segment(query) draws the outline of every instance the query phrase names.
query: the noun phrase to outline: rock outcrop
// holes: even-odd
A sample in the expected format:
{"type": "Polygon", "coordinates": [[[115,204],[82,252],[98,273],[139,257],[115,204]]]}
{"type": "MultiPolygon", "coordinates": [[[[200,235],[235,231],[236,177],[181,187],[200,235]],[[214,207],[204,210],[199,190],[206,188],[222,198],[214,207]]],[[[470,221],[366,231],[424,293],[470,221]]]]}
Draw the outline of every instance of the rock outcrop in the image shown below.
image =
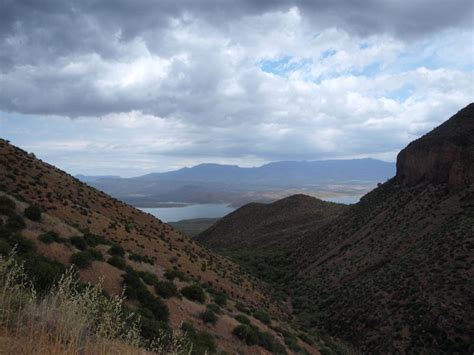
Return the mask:
{"type": "Polygon", "coordinates": [[[449,188],[455,190],[465,187],[474,183],[474,103],[471,103],[444,123],[427,134],[411,143],[399,153],[397,160],[397,179],[407,186],[412,186],[420,183],[443,184],[448,184],[449,188]]]}

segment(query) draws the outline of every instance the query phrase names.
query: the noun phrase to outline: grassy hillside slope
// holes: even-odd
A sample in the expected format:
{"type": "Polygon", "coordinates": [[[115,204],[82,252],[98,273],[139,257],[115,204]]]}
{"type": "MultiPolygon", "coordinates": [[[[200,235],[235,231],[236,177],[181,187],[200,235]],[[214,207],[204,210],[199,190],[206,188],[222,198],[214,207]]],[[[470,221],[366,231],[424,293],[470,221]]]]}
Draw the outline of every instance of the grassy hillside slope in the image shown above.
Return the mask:
{"type": "Polygon", "coordinates": [[[231,352],[258,353],[269,351],[276,353],[291,353],[297,350],[317,354],[317,349],[300,338],[307,338],[287,323],[288,313],[271,298],[261,282],[241,272],[240,267],[225,257],[214,254],[155,218],[90,187],[58,169],[0,139],[0,192],[4,206],[0,213],[0,253],[4,255],[17,245],[19,256],[41,289],[47,290],[67,266],[75,265],[82,282],[101,283],[105,293],[110,296],[120,295],[125,286],[126,306],[142,316],[142,331],[145,337],[151,338],[162,331],[184,327],[194,342],[194,354],[222,350],[231,352]],[[249,324],[241,325],[244,310],[247,318],[249,324]]]}

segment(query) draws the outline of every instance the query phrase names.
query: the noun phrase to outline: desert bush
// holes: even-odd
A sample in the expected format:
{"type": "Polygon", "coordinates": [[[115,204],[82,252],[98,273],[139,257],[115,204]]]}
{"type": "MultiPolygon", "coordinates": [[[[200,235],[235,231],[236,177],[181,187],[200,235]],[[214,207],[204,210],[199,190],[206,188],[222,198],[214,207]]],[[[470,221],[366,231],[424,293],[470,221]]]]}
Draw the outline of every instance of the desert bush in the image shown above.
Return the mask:
{"type": "Polygon", "coordinates": [[[193,285],[187,286],[181,289],[181,294],[187,298],[191,300],[196,301],[200,303],[204,303],[206,299],[205,293],[201,287],[201,286],[195,284],[193,285]]]}
{"type": "Polygon", "coordinates": [[[71,256],[70,261],[73,264],[82,269],[87,268],[91,265],[93,258],[93,256],[87,251],[82,251],[77,253],[76,253],[71,256]]]}
{"type": "Polygon", "coordinates": [[[0,196],[0,214],[7,216],[10,216],[14,214],[16,205],[14,201],[9,198],[5,196],[0,196]]]}
{"type": "Polygon", "coordinates": [[[238,314],[240,315],[235,316],[235,319],[241,323],[243,324],[247,324],[247,325],[251,323],[249,318],[246,316],[242,314],[238,314]]]}
{"type": "Polygon", "coordinates": [[[167,322],[169,319],[169,310],[167,306],[162,300],[152,296],[151,297],[147,297],[147,298],[140,301],[143,307],[144,307],[151,311],[153,315],[153,319],[154,319],[158,321],[167,322]]]}
{"type": "Polygon", "coordinates": [[[138,273],[133,270],[128,269],[126,273],[122,275],[123,281],[123,285],[125,289],[125,294],[128,298],[140,300],[148,297],[149,292],[145,286],[141,281],[138,273]]]}
{"type": "Polygon", "coordinates": [[[192,350],[190,355],[205,355],[215,353],[217,349],[217,347],[213,336],[207,332],[203,331],[197,331],[190,323],[182,322],[181,329],[186,333],[193,345],[192,350]]]}
{"type": "Polygon", "coordinates": [[[267,324],[267,325],[271,323],[271,319],[268,314],[264,311],[260,309],[258,309],[253,312],[253,316],[257,319],[261,321],[262,323],[267,324]]]}
{"type": "Polygon", "coordinates": [[[61,243],[67,241],[63,238],[59,237],[59,236],[56,232],[52,231],[47,231],[49,232],[44,233],[39,236],[39,240],[44,243],[46,244],[50,244],[54,242],[61,243]]]}
{"type": "Polygon", "coordinates": [[[14,246],[19,255],[23,255],[31,252],[35,252],[36,250],[36,246],[33,241],[30,240],[24,237],[19,233],[13,233],[8,239],[9,243],[13,246],[14,246]]]}
{"type": "Polygon", "coordinates": [[[214,325],[215,325],[218,319],[217,315],[211,310],[207,310],[203,312],[202,311],[199,315],[199,317],[204,323],[208,323],[214,325]]]}
{"type": "Polygon", "coordinates": [[[125,250],[120,246],[118,245],[114,245],[110,248],[109,248],[108,252],[110,255],[115,256],[124,257],[125,255],[125,250]]]}
{"type": "Polygon", "coordinates": [[[261,332],[258,328],[252,325],[246,324],[242,324],[233,329],[233,334],[248,345],[259,345],[273,353],[278,354],[286,354],[284,347],[270,334],[265,332],[261,332]]]}
{"type": "Polygon", "coordinates": [[[70,243],[80,250],[84,250],[87,248],[87,244],[84,238],[79,236],[74,236],[69,239],[70,243]]]}
{"type": "Polygon", "coordinates": [[[84,239],[88,246],[93,247],[103,244],[102,245],[110,244],[110,242],[108,240],[101,236],[90,233],[85,233],[84,235],[84,239]]]}
{"type": "Polygon", "coordinates": [[[154,288],[157,294],[164,298],[169,298],[177,295],[178,291],[174,283],[170,281],[159,281],[154,284],[154,288]]]}
{"type": "Polygon", "coordinates": [[[8,243],[9,242],[3,239],[0,239],[0,255],[7,255],[11,252],[12,248],[12,246],[8,243]]]}
{"type": "Polygon", "coordinates": [[[59,280],[66,270],[63,264],[47,258],[41,255],[33,253],[29,253],[22,258],[24,262],[24,269],[36,290],[41,293],[43,293],[47,291],[59,280]]]}
{"type": "Polygon", "coordinates": [[[141,271],[137,273],[139,274],[139,275],[145,283],[149,285],[153,285],[159,281],[158,277],[154,274],[150,272],[145,271],[141,271]]]}
{"type": "Polygon", "coordinates": [[[251,310],[245,305],[239,302],[238,301],[235,305],[235,308],[241,312],[246,314],[249,315],[251,314],[251,310]]]}
{"type": "Polygon", "coordinates": [[[213,294],[213,298],[215,303],[220,306],[223,307],[226,305],[227,301],[227,295],[223,292],[218,292],[213,294]]]}
{"type": "Polygon", "coordinates": [[[126,262],[125,261],[122,257],[114,255],[115,256],[110,257],[107,261],[110,265],[114,266],[122,270],[124,270],[126,266],[126,262]]]}
{"type": "Polygon", "coordinates": [[[24,210],[24,216],[33,221],[40,221],[41,219],[42,212],[40,208],[37,206],[31,205],[24,210]]]}
{"type": "Polygon", "coordinates": [[[138,254],[134,253],[132,253],[129,255],[129,259],[133,261],[147,263],[151,265],[154,265],[154,261],[151,257],[138,254]]]}
{"type": "Polygon", "coordinates": [[[188,279],[185,275],[185,274],[180,271],[176,270],[167,270],[164,275],[168,280],[172,281],[176,278],[181,281],[188,281],[188,279]]]}
{"type": "Polygon", "coordinates": [[[91,256],[93,260],[103,261],[104,259],[102,254],[101,251],[94,249],[90,248],[92,249],[88,249],[87,251],[91,256]]]}
{"type": "Polygon", "coordinates": [[[221,308],[218,305],[214,303],[211,303],[206,306],[207,309],[212,311],[213,312],[218,314],[222,313],[222,312],[221,308]]]}
{"type": "Polygon", "coordinates": [[[284,337],[285,344],[287,345],[289,349],[295,352],[297,352],[301,351],[301,348],[298,346],[296,337],[291,335],[288,335],[284,337]]]}
{"type": "Polygon", "coordinates": [[[8,231],[13,232],[19,231],[26,227],[26,225],[22,217],[18,215],[14,214],[12,214],[7,220],[5,226],[5,227],[8,231]]]}

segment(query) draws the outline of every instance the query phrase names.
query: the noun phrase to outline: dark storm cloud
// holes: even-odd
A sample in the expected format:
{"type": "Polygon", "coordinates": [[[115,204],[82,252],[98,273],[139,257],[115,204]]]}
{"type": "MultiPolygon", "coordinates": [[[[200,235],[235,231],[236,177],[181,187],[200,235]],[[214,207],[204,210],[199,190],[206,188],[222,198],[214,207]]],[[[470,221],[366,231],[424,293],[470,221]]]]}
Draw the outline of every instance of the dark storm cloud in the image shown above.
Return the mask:
{"type": "Polygon", "coordinates": [[[106,57],[115,56],[117,53],[109,38],[118,35],[125,41],[150,33],[154,34],[151,41],[159,41],[159,33],[169,27],[171,19],[181,17],[185,14],[190,14],[199,18],[224,31],[228,25],[244,16],[255,15],[281,10],[285,11],[294,6],[299,8],[305,20],[317,29],[327,26],[343,28],[364,35],[387,32],[403,38],[414,38],[447,27],[472,26],[472,16],[473,4],[468,0],[437,1],[429,0],[418,0],[404,1],[396,0],[306,1],[234,0],[224,1],[194,0],[180,1],[172,0],[152,1],[140,0],[136,1],[120,0],[99,1],[81,0],[29,0],[2,0],[0,13],[1,63],[3,67],[21,63],[27,63],[55,56],[94,52],[106,57]],[[21,43],[21,50],[11,43],[4,43],[16,35],[21,43]]]}

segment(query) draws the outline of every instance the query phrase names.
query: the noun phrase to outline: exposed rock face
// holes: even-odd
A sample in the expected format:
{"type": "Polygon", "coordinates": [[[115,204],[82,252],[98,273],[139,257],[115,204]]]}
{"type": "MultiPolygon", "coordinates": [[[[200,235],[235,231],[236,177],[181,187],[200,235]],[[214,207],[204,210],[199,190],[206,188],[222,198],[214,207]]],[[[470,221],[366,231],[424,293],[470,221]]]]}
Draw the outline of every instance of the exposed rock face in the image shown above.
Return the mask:
{"type": "Polygon", "coordinates": [[[444,123],[419,139],[411,143],[399,153],[397,160],[397,179],[409,187],[420,183],[442,184],[447,183],[451,189],[456,190],[474,183],[474,103],[471,103],[444,123]]]}

